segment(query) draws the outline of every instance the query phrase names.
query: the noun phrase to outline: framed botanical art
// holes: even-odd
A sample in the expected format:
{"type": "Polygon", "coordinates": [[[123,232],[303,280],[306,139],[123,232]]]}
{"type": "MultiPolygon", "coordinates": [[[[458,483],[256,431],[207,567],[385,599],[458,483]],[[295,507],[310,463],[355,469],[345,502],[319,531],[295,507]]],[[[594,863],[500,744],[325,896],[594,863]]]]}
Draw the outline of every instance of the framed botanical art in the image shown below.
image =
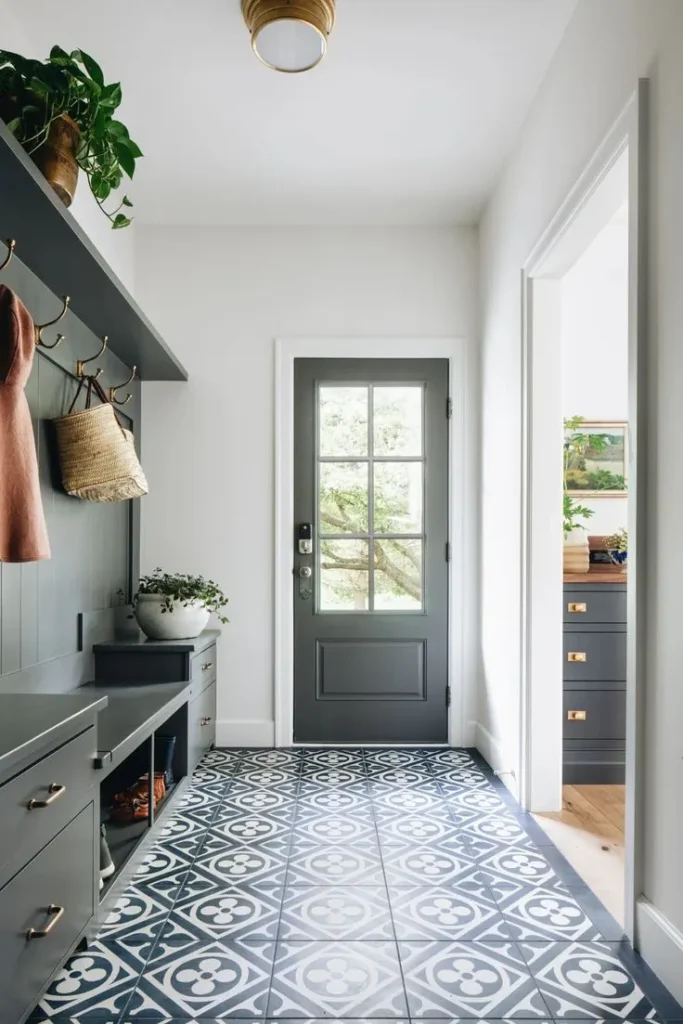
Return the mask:
{"type": "Polygon", "coordinates": [[[589,497],[626,497],[628,486],[628,424],[624,422],[609,422],[587,421],[578,416],[565,421],[564,452],[564,472],[566,489],[571,495],[589,497]]]}

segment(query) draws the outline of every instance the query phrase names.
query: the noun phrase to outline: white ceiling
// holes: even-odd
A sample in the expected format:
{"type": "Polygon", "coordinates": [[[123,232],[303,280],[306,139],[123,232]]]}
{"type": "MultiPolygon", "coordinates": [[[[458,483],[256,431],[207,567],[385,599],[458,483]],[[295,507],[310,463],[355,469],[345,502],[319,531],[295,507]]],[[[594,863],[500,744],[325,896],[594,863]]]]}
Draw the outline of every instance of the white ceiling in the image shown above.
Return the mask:
{"type": "Polygon", "coordinates": [[[46,55],[52,43],[86,49],[102,64],[107,80],[122,80],[125,101],[120,113],[145,153],[131,192],[138,222],[210,224],[431,224],[476,222],[532,101],[577,0],[337,0],[337,21],[323,65],[304,75],[285,76],[266,69],[253,56],[237,0],[120,0],[114,5],[84,0],[10,0],[9,7],[38,57],[46,55]]]}

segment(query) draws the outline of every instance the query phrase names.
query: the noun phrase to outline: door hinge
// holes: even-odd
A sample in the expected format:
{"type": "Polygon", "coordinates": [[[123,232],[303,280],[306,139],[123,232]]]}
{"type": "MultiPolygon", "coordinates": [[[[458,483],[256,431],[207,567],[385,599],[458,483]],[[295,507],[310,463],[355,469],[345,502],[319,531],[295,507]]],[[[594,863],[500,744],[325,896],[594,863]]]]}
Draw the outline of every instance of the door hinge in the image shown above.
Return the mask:
{"type": "Polygon", "coordinates": [[[446,415],[448,419],[452,419],[452,415],[453,407],[452,400],[449,396],[446,401],[446,415]]]}
{"type": "Polygon", "coordinates": [[[446,542],[445,547],[445,558],[446,562],[450,562],[452,557],[452,551],[450,542],[446,542]]]}
{"type": "Polygon", "coordinates": [[[451,706],[451,686],[447,684],[446,691],[446,706],[449,707],[451,706]]]}

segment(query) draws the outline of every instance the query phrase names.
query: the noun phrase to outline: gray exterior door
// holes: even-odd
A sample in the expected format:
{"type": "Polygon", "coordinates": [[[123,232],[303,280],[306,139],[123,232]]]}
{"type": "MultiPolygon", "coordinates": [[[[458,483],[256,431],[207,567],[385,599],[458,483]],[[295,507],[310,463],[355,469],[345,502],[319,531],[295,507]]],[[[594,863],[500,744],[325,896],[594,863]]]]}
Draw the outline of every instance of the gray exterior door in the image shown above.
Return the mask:
{"type": "Polygon", "coordinates": [[[295,361],[294,600],[294,739],[298,742],[374,743],[415,743],[446,742],[448,737],[448,360],[391,360],[299,359],[295,361]]]}

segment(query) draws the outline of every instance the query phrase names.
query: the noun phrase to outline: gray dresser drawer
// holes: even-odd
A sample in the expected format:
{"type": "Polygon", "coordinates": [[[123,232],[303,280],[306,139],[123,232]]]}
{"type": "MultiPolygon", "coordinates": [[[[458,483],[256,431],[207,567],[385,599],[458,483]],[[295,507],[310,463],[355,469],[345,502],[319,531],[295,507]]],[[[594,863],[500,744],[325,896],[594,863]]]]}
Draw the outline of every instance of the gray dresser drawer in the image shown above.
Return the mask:
{"type": "Polygon", "coordinates": [[[93,765],[96,752],[96,730],[92,727],[58,748],[0,787],[0,876],[4,864],[20,850],[24,863],[45,846],[92,798],[90,791],[95,778],[93,765]]]}
{"type": "Polygon", "coordinates": [[[55,839],[0,891],[0,989],[1,997],[0,1020],[12,1023],[19,1020],[33,1005],[55,970],[71,951],[94,914],[95,904],[95,804],[89,804],[55,839]],[[29,929],[40,930],[52,925],[46,936],[27,939],[29,929]],[[63,908],[63,914],[49,913],[49,907],[63,908]]]}
{"type": "Polygon", "coordinates": [[[575,690],[563,694],[564,716],[563,735],[565,740],[624,740],[626,732],[626,696],[624,691],[594,690],[575,690]]]}
{"type": "Polygon", "coordinates": [[[206,687],[200,695],[190,702],[188,712],[188,749],[189,771],[193,769],[206,751],[215,743],[216,723],[216,686],[215,682],[206,687]]]}
{"type": "Polygon", "coordinates": [[[563,679],[567,682],[597,682],[624,681],[626,677],[626,632],[565,632],[563,636],[563,679]]]}
{"type": "Polygon", "coordinates": [[[627,619],[627,595],[625,590],[619,591],[601,591],[589,586],[583,590],[565,591],[563,595],[563,621],[580,626],[582,622],[593,623],[625,623],[627,619]]]}
{"type": "Polygon", "coordinates": [[[192,686],[191,691],[193,697],[198,695],[212,682],[216,679],[216,645],[214,644],[191,658],[191,668],[190,673],[192,686]]]}

